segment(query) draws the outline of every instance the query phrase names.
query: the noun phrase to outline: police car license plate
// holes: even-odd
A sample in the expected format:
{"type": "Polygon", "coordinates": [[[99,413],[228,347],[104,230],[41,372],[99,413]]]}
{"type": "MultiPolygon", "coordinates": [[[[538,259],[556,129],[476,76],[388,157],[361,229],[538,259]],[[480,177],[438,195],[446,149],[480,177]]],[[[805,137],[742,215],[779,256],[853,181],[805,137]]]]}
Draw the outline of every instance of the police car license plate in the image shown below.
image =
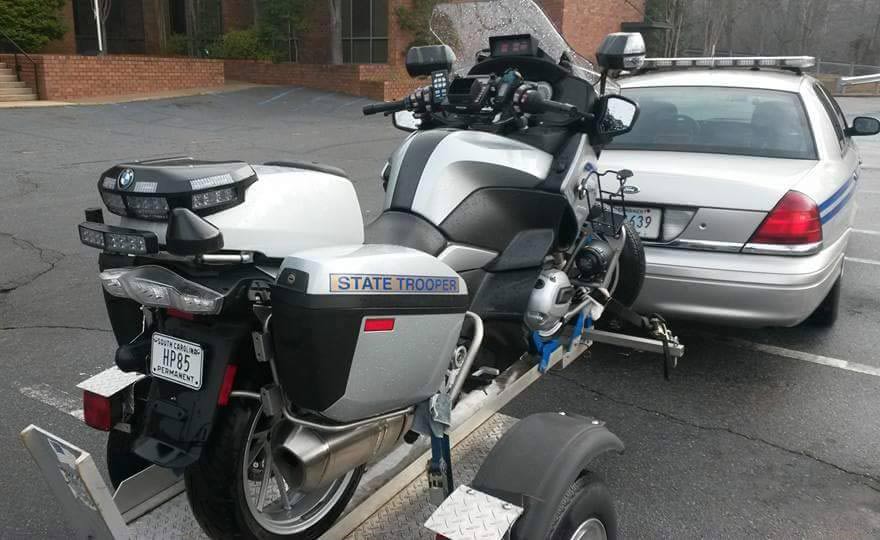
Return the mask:
{"type": "Polygon", "coordinates": [[[647,240],[657,240],[660,235],[660,230],[662,219],[662,209],[650,207],[626,207],[626,218],[634,228],[641,238],[647,240]]]}
{"type": "Polygon", "coordinates": [[[199,390],[202,385],[203,361],[203,349],[200,345],[173,337],[158,333],[154,333],[152,337],[151,356],[151,372],[153,376],[173,382],[189,388],[199,390]]]}

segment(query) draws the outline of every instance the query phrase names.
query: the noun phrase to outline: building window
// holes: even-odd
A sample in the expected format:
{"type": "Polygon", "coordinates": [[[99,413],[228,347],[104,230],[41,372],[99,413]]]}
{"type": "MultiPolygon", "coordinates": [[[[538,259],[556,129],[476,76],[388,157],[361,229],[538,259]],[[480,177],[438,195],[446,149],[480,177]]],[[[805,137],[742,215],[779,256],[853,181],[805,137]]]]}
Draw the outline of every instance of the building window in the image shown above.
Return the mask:
{"type": "Polygon", "coordinates": [[[388,56],[388,9],[387,0],[341,0],[341,15],[343,62],[348,63],[386,63],[388,56]]]}

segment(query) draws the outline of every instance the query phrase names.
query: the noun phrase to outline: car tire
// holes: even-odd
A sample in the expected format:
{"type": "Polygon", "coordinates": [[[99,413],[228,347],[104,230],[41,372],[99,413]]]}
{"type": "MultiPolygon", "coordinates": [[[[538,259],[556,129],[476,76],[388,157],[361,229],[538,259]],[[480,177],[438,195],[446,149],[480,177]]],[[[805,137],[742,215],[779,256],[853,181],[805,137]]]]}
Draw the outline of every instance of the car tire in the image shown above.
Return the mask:
{"type": "Polygon", "coordinates": [[[617,538],[617,519],[612,494],[598,474],[587,471],[568,488],[557,511],[547,536],[550,540],[568,540],[574,538],[602,538],[613,540],[617,538]]]}
{"type": "Polygon", "coordinates": [[[623,247],[618,263],[618,274],[615,287],[610,291],[615,299],[628,307],[633,305],[642,289],[646,272],[646,265],[644,248],[641,240],[635,229],[629,222],[625,222],[626,234],[626,241],[623,247]]]}
{"type": "Polygon", "coordinates": [[[828,327],[833,326],[837,319],[839,311],[842,280],[842,271],[841,274],[837,279],[827,295],[815,310],[808,318],[806,322],[813,326],[828,327]]]}

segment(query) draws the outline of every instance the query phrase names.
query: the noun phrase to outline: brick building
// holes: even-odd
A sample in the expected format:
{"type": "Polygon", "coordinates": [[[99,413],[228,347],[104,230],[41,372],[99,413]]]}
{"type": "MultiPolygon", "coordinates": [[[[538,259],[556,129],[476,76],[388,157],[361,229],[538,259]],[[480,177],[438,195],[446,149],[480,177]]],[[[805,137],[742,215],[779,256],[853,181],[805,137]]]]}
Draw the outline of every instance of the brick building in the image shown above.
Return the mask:
{"type": "MultiPolygon", "coordinates": [[[[411,38],[403,34],[396,23],[396,11],[399,6],[408,4],[409,0],[338,0],[340,4],[343,59],[345,63],[399,63],[411,38]]],[[[111,12],[107,25],[108,49],[111,54],[162,54],[169,37],[175,34],[184,35],[188,33],[186,11],[189,0],[113,0],[111,12]]],[[[592,56],[597,44],[606,33],[619,30],[622,22],[642,21],[645,0],[538,0],[572,45],[585,56],[592,56]]],[[[91,54],[97,50],[97,34],[91,8],[93,0],[68,0],[63,9],[63,15],[68,31],[62,39],[49,44],[44,52],[70,54],[91,54]]],[[[202,11],[203,24],[210,26],[215,34],[251,27],[254,23],[254,9],[260,0],[200,0],[202,5],[210,7],[202,11]]],[[[304,63],[329,63],[331,53],[329,0],[319,0],[316,4],[309,32],[297,38],[298,60],[304,63]]]]}
{"type": "MultiPolygon", "coordinates": [[[[397,22],[397,10],[413,0],[338,0],[342,65],[332,65],[330,0],[316,0],[307,32],[290,40],[288,44],[297,63],[274,64],[266,62],[227,59],[224,66],[226,79],[275,84],[296,84],[382,99],[396,99],[414,86],[413,81],[406,76],[403,64],[405,53],[413,37],[401,30],[397,22]]],[[[107,23],[107,43],[105,47],[111,55],[139,55],[160,56],[168,52],[170,42],[193,34],[187,11],[194,1],[201,9],[199,34],[217,37],[226,32],[253,27],[260,0],[113,0],[111,13],[107,23]]],[[[620,30],[622,23],[643,21],[645,0],[537,0],[573,47],[586,57],[593,57],[595,49],[605,34],[620,30]]],[[[67,0],[62,12],[68,31],[60,40],[49,43],[43,52],[70,55],[93,55],[97,49],[97,32],[91,8],[94,0],[67,0]]]]}

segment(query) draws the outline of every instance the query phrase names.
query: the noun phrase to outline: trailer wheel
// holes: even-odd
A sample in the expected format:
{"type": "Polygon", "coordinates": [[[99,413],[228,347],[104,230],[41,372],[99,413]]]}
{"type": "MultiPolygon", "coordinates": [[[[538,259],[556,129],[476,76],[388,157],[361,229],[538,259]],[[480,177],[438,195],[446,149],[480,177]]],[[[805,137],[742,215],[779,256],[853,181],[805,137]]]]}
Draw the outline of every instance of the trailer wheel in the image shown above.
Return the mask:
{"type": "Polygon", "coordinates": [[[323,534],[334,523],[353,495],[365,468],[360,466],[335,481],[331,485],[312,492],[305,493],[290,491],[279,474],[271,466],[266,468],[272,420],[263,415],[261,406],[252,401],[234,400],[221,414],[199,461],[187,468],[185,475],[187,496],[195,517],[205,532],[212,538],[237,538],[314,540],[323,534]],[[288,495],[288,508],[285,510],[281,491],[282,487],[288,495]]]}
{"type": "Polygon", "coordinates": [[[106,447],[106,455],[108,474],[113,488],[117,489],[123,481],[147,468],[152,464],[132,452],[131,445],[133,438],[131,434],[114,429],[109,432],[106,447]]]}
{"type": "Polygon", "coordinates": [[[567,490],[554,518],[548,537],[553,540],[613,540],[617,538],[617,520],[612,495],[600,476],[588,471],[578,478],[567,490]]]}

